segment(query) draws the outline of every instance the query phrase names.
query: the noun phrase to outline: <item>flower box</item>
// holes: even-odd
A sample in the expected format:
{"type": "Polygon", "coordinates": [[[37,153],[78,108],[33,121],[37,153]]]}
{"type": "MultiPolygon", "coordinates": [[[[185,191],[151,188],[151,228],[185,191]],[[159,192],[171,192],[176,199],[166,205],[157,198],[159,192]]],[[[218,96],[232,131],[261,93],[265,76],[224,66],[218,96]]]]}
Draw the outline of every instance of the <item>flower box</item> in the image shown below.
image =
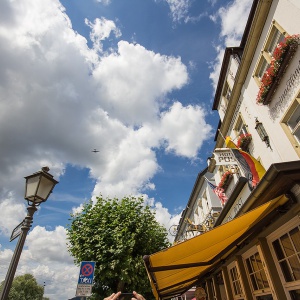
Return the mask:
{"type": "Polygon", "coordinates": [[[218,186],[220,188],[224,189],[225,192],[228,187],[233,178],[232,172],[228,171],[224,173],[218,186]]]}
{"type": "Polygon", "coordinates": [[[258,95],[256,100],[257,104],[261,104],[266,105],[270,103],[275,92],[279,84],[281,79],[286,71],[286,70],[298,47],[299,35],[294,36],[286,37],[284,41],[278,44],[274,52],[274,56],[271,62],[269,67],[264,74],[261,81],[261,86],[260,86],[258,95]]]}
{"type": "Polygon", "coordinates": [[[249,133],[245,134],[241,134],[239,138],[237,143],[237,147],[242,149],[243,151],[247,151],[250,143],[252,139],[252,135],[249,133]]]}

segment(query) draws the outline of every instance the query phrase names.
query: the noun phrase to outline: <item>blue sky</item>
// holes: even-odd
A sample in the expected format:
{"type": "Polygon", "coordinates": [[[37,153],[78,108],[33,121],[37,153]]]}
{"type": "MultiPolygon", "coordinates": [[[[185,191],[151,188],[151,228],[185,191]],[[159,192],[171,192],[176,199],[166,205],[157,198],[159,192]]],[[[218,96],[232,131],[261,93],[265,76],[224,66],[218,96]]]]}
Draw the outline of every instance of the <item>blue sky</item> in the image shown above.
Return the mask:
{"type": "Polygon", "coordinates": [[[197,0],[63,0],[25,0],[21,2],[6,0],[0,2],[0,182],[0,208],[3,216],[0,221],[0,280],[4,279],[16,242],[8,242],[11,231],[26,216],[26,207],[23,198],[25,181],[24,176],[30,175],[46,165],[50,167],[50,172],[59,182],[49,200],[42,205],[34,217],[33,227],[28,236],[16,274],[32,273],[40,283],[46,282],[46,296],[56,300],[71,298],[75,293],[78,271],[67,251],[65,230],[71,212],[79,211],[82,203],[101,194],[105,196],[143,195],[156,211],[157,220],[167,228],[178,222],[181,212],[188,200],[198,173],[206,167],[206,160],[211,155],[214,145],[214,136],[219,119],[217,113],[211,110],[213,98],[225,46],[238,46],[248,15],[252,1],[197,0]],[[99,153],[91,152],[95,147],[99,153]]]}

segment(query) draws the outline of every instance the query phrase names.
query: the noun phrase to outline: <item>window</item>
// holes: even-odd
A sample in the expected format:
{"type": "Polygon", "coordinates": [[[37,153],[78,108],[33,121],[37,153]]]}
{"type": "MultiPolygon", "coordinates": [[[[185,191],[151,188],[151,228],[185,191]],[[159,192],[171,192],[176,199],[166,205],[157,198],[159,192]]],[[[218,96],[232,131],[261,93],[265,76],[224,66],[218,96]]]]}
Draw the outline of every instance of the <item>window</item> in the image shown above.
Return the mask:
{"type": "Polygon", "coordinates": [[[293,109],[291,117],[287,120],[287,124],[291,132],[298,142],[299,144],[300,140],[300,105],[298,102],[295,108],[296,109],[293,109]]]}
{"type": "Polygon", "coordinates": [[[275,21],[273,21],[273,24],[270,30],[260,56],[254,72],[254,77],[255,79],[259,86],[261,81],[261,80],[270,63],[277,45],[285,38],[286,33],[282,27],[275,21]]]}
{"type": "Polygon", "coordinates": [[[300,157],[300,92],[289,108],[286,113],[281,122],[281,125],[291,143],[298,154],[300,157]]]}
{"type": "Polygon", "coordinates": [[[296,300],[300,299],[300,231],[300,222],[298,217],[294,217],[294,218],[276,232],[272,233],[268,239],[272,254],[278,270],[284,288],[286,292],[290,297],[288,299],[296,300]]]}
{"type": "Polygon", "coordinates": [[[283,275],[286,282],[290,282],[300,280],[300,234],[299,225],[285,234],[280,237],[280,238],[275,240],[272,244],[279,264],[283,275]]]}
{"type": "Polygon", "coordinates": [[[239,274],[236,266],[235,266],[229,270],[230,278],[233,290],[235,300],[236,299],[243,299],[243,292],[241,284],[240,276],[239,274]]]}
{"type": "Polygon", "coordinates": [[[257,72],[257,78],[259,78],[261,80],[265,72],[269,66],[269,64],[264,56],[262,56],[260,60],[260,61],[257,72]]]}
{"type": "Polygon", "coordinates": [[[242,134],[247,134],[248,132],[247,126],[244,122],[241,116],[241,114],[238,118],[234,128],[236,135],[238,136],[242,134]]]}
{"type": "Polygon", "coordinates": [[[270,287],[269,286],[267,279],[266,274],[264,270],[261,258],[258,252],[255,253],[248,258],[247,257],[246,262],[247,270],[250,278],[250,282],[253,290],[255,291],[262,290],[270,287]]]}
{"type": "Polygon", "coordinates": [[[274,51],[277,45],[284,40],[285,37],[283,33],[275,26],[273,26],[271,30],[270,37],[266,45],[266,51],[270,54],[268,55],[273,56],[274,51]]]}
{"type": "Polygon", "coordinates": [[[259,252],[255,252],[254,254],[249,257],[245,260],[246,264],[247,273],[250,280],[250,285],[256,300],[272,300],[273,298],[267,278],[259,252]]]}
{"type": "Polygon", "coordinates": [[[227,103],[230,99],[232,90],[231,89],[228,83],[229,82],[226,82],[224,87],[222,95],[223,95],[223,96],[227,101],[227,103]]]}

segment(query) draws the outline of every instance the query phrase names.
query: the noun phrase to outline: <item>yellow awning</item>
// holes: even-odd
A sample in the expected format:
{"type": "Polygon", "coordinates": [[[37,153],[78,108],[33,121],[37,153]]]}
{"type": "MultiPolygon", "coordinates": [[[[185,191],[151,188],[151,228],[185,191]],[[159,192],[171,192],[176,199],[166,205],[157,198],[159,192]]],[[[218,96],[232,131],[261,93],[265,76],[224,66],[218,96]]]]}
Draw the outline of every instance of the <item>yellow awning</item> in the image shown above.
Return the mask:
{"type": "Polygon", "coordinates": [[[175,296],[180,295],[199,282],[200,277],[205,275],[210,269],[218,264],[237,248],[237,246],[250,235],[262,228],[263,223],[268,222],[276,213],[275,208],[285,203],[289,199],[285,196],[280,196],[249,212],[225,224],[219,226],[212,230],[149,256],[144,256],[145,264],[152,288],[154,296],[158,299],[167,299],[175,296]]]}

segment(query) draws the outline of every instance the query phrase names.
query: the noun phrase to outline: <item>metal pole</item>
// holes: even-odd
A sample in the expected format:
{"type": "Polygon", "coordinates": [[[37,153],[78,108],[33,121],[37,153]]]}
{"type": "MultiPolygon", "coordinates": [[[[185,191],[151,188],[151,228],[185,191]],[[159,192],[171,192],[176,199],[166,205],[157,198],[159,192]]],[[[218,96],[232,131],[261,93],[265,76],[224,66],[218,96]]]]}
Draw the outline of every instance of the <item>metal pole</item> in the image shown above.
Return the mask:
{"type": "Polygon", "coordinates": [[[17,244],[6,276],[3,288],[1,295],[1,300],[7,300],[8,298],[9,293],[14,277],[18,264],[20,257],[26,238],[28,232],[31,226],[32,221],[33,219],[33,215],[37,209],[35,206],[28,206],[27,209],[28,212],[26,217],[25,217],[23,225],[21,229],[21,233],[17,244]]]}

